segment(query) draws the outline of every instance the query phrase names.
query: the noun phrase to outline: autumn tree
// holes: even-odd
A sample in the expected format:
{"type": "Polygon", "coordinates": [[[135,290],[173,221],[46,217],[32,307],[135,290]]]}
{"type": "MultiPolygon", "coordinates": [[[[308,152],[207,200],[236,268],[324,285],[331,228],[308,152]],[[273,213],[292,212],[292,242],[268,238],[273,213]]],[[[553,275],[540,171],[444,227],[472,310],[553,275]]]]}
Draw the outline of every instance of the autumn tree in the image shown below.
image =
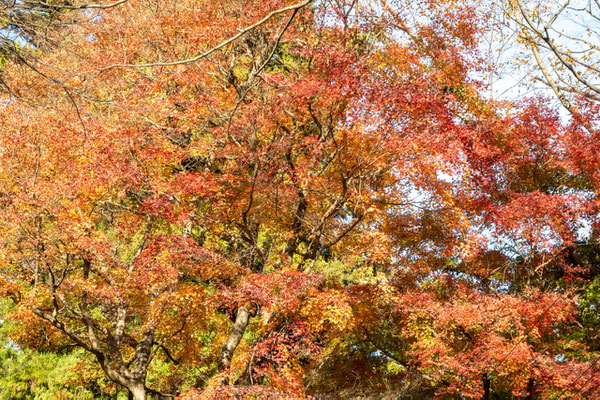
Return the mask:
{"type": "MultiPolygon", "coordinates": [[[[580,118],[566,124],[542,99],[499,103],[489,100],[480,77],[485,60],[478,47],[488,9],[465,2],[341,1],[158,1],[150,4],[131,0],[101,5],[60,3],[61,10],[89,19],[65,28],[57,45],[42,54],[33,68],[21,64],[7,65],[2,78],[19,84],[6,94],[2,113],[0,184],[2,222],[0,226],[2,295],[17,306],[7,317],[22,324],[11,331],[11,339],[21,347],[54,351],[74,345],[90,354],[109,381],[127,389],[132,397],[270,397],[427,396],[594,396],[600,383],[590,377],[581,391],[576,385],[582,375],[594,376],[592,339],[581,339],[583,317],[588,336],[593,336],[596,286],[590,285],[582,296],[581,285],[597,267],[593,246],[584,251],[578,235],[586,221],[595,221],[594,153],[576,151],[590,132],[580,118]]],[[[59,8],[51,3],[31,3],[31,7],[59,8]]]]}

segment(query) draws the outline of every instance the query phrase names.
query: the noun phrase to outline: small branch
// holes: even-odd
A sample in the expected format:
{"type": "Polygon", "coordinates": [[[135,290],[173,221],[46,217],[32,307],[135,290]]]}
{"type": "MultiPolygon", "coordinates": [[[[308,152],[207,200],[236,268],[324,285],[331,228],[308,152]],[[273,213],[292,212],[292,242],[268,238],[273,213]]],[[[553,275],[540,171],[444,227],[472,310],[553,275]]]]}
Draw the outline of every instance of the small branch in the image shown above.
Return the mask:
{"type": "Polygon", "coordinates": [[[16,8],[29,9],[35,7],[43,7],[51,9],[79,10],[90,9],[108,9],[113,8],[125,3],[130,0],[121,0],[116,2],[103,5],[101,4],[84,4],[77,6],[66,4],[56,4],[41,2],[25,2],[25,5],[15,5],[16,8]]]}
{"type": "Polygon", "coordinates": [[[174,66],[194,63],[204,58],[226,46],[232,43],[250,31],[265,23],[275,16],[292,10],[296,11],[310,4],[313,0],[307,0],[302,2],[270,12],[269,14],[259,21],[243,29],[237,34],[229,38],[210,49],[191,58],[177,61],[167,62],[158,62],[143,64],[117,64],[98,69],[101,72],[116,68],[142,68],[162,66],[174,66]]]}

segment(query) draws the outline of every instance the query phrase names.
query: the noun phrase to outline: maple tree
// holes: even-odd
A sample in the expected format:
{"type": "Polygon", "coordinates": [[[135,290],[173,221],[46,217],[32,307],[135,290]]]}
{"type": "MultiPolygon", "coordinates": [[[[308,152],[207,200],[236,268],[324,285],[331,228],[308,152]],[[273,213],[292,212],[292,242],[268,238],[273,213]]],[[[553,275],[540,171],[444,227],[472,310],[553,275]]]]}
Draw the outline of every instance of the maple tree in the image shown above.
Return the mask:
{"type": "Polygon", "coordinates": [[[1,294],[11,305],[5,334],[17,348],[63,354],[73,346],[85,351],[44,362],[86,365],[79,379],[91,385],[107,376],[96,397],[124,387],[135,400],[150,396],[192,398],[405,396],[490,398],[494,396],[590,397],[598,395],[598,325],[597,168],[595,104],[584,99],[571,120],[562,120],[543,97],[500,103],[488,99],[478,77],[486,63],[477,44],[486,27],[487,8],[466,2],[336,1],[331,2],[163,0],[152,4],[132,1],[101,4],[33,3],[77,18],[78,23],[62,29],[55,45],[38,51],[30,62],[8,63],[1,76],[11,89],[3,94],[0,179],[1,294]]]}

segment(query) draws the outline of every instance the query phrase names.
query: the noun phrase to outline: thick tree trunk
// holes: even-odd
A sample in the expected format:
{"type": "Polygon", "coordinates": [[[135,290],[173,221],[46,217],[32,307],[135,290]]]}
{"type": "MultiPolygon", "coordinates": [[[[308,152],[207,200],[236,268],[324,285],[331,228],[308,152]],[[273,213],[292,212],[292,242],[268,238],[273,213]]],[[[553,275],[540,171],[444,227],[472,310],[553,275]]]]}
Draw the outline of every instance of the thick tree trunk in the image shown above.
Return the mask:
{"type": "Polygon", "coordinates": [[[229,368],[233,355],[242,338],[249,321],[250,315],[248,308],[245,306],[241,306],[238,310],[235,322],[232,331],[227,340],[221,349],[221,355],[219,361],[219,370],[222,371],[229,368]]]}
{"type": "Polygon", "coordinates": [[[143,384],[134,384],[128,387],[129,392],[129,396],[128,396],[130,400],[145,400],[146,398],[146,393],[145,388],[143,384]]]}

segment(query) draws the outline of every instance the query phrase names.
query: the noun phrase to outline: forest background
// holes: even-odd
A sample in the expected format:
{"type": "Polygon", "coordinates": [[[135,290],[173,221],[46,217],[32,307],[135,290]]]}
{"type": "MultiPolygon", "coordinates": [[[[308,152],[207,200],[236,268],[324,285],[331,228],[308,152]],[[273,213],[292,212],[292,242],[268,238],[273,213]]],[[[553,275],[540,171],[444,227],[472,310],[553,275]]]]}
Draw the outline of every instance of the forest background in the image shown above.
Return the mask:
{"type": "Polygon", "coordinates": [[[435,0],[308,0],[296,3],[285,0],[125,0],[101,2],[0,1],[0,298],[0,399],[171,398],[377,398],[590,399],[600,397],[600,238],[599,46],[600,4],[597,0],[564,2],[435,0]]]}

